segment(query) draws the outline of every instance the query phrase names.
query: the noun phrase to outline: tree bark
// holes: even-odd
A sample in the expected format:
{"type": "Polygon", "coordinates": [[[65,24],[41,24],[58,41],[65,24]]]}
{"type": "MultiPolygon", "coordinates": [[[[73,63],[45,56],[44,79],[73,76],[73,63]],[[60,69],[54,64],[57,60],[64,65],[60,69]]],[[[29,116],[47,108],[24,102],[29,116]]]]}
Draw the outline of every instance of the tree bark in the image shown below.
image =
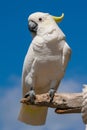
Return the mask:
{"type": "Polygon", "coordinates": [[[50,102],[50,98],[48,93],[43,94],[37,95],[36,94],[36,98],[34,103],[32,104],[31,102],[30,104],[29,97],[25,98],[22,98],[20,102],[28,105],[32,105],[41,106],[39,107],[44,106],[53,108],[57,108],[55,110],[56,113],[61,114],[76,113],[81,113],[82,105],[82,101],[83,97],[82,93],[55,93],[54,97],[52,102],[50,102]]]}

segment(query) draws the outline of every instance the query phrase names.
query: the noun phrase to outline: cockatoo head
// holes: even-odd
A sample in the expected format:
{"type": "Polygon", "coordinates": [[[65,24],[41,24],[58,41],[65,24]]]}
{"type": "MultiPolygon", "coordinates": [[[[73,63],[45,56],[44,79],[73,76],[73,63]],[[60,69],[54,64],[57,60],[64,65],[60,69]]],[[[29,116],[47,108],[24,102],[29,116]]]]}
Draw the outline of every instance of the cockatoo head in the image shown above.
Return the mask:
{"type": "Polygon", "coordinates": [[[59,22],[63,19],[64,15],[63,13],[60,17],[51,16],[51,15],[47,13],[38,12],[31,14],[28,18],[28,27],[30,31],[31,31],[34,36],[37,35],[42,35],[46,34],[47,30],[48,32],[50,27],[50,31],[52,26],[52,30],[54,26],[54,29],[57,25],[56,22],[59,22]]]}

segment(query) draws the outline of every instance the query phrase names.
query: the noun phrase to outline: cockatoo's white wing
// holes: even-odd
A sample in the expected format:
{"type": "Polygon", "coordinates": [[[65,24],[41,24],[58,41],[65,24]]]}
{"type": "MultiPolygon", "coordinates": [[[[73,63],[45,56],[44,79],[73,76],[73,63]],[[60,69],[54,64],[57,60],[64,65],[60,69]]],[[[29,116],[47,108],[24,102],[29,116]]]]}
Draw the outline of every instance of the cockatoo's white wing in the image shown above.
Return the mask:
{"type": "Polygon", "coordinates": [[[62,56],[62,60],[64,71],[66,69],[69,59],[70,61],[71,55],[71,51],[72,53],[71,49],[65,40],[63,40],[59,43],[63,46],[62,53],[63,53],[62,56]]]}
{"type": "MultiPolygon", "coordinates": [[[[47,114],[48,108],[46,107],[38,107],[30,105],[29,106],[24,104],[22,104],[21,107],[18,119],[19,120],[27,124],[36,125],[41,125],[45,124],[47,114]]],[[[29,87],[27,85],[26,87],[26,83],[25,81],[28,76],[31,72],[31,68],[33,68],[32,66],[35,61],[35,55],[33,51],[33,47],[32,44],[33,46],[32,42],[27,53],[25,59],[23,67],[22,78],[22,82],[23,96],[23,98],[28,91],[29,91],[29,87]]],[[[41,44],[41,41],[40,42],[41,44]]]]}

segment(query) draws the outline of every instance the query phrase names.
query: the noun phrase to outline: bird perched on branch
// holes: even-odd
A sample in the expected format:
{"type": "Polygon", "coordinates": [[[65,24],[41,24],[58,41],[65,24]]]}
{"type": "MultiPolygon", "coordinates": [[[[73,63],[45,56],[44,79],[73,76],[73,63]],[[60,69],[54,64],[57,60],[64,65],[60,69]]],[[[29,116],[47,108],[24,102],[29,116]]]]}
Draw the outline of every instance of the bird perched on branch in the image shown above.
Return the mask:
{"type": "MultiPolygon", "coordinates": [[[[57,23],[58,22],[62,21],[64,14],[63,14],[59,17],[52,16],[49,14],[47,13],[37,12],[32,14],[31,14],[28,19],[28,27],[31,33],[32,33],[33,39],[31,43],[25,58],[23,68],[22,77],[22,81],[23,97],[28,98],[26,97],[30,96],[30,102],[33,103],[34,103],[35,97],[36,94],[40,94],[49,92],[50,102],[53,100],[54,94],[59,86],[60,82],[61,81],[63,77],[71,54],[71,50],[68,44],[66,43],[64,34],[58,26],[57,23]]],[[[48,108],[46,107],[37,107],[32,105],[28,106],[24,104],[22,104],[21,109],[19,115],[19,120],[25,123],[32,125],[41,125],[45,124],[47,113],[48,108]]]]}

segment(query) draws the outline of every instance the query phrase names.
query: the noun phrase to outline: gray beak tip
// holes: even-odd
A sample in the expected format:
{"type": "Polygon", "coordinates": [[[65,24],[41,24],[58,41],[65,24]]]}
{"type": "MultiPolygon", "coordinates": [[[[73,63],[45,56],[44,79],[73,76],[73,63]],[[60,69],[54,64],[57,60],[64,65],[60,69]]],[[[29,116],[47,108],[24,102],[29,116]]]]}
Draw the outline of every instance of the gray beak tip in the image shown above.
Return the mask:
{"type": "Polygon", "coordinates": [[[37,23],[36,23],[33,21],[29,21],[28,27],[31,32],[36,32],[37,30],[37,25],[38,27],[37,23]]]}

